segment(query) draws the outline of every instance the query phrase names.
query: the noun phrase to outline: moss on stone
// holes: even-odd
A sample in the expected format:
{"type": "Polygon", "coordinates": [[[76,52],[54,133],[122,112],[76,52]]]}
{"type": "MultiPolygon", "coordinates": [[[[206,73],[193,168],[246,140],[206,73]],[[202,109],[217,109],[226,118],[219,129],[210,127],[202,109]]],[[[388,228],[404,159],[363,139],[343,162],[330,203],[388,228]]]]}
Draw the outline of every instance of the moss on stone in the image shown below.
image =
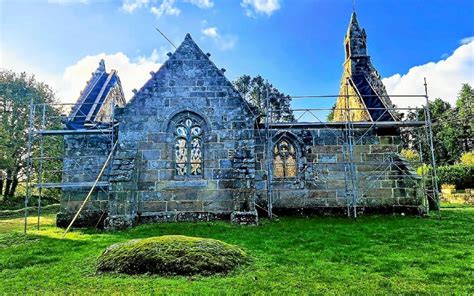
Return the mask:
{"type": "Polygon", "coordinates": [[[165,275],[208,275],[218,273],[226,273],[232,270],[237,266],[245,263],[248,259],[247,254],[237,246],[231,245],[217,240],[211,239],[173,235],[163,236],[132,240],[122,243],[114,244],[109,247],[99,256],[97,268],[98,272],[113,272],[131,274],[141,274],[145,273],[165,275]]]}

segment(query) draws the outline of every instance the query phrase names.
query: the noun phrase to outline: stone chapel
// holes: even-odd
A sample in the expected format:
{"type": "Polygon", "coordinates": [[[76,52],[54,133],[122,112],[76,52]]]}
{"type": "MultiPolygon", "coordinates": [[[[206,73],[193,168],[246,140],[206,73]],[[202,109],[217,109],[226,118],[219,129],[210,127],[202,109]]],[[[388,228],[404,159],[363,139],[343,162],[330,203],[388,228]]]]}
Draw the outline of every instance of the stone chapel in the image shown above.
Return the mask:
{"type": "Polygon", "coordinates": [[[333,122],[328,126],[297,123],[276,123],[265,126],[256,117],[256,109],[239,94],[224,74],[199,47],[189,34],[170,57],[135,94],[129,102],[125,101],[120,80],[116,71],[107,72],[103,60],[93,74],[65,123],[65,129],[90,131],[90,133],[65,135],[65,146],[63,182],[87,184],[82,187],[62,187],[61,211],[57,216],[57,226],[67,226],[76,213],[94,181],[107,162],[104,172],[96,185],[93,197],[81,213],[74,226],[102,225],[107,229],[120,229],[147,222],[204,221],[215,219],[229,219],[236,223],[257,224],[259,216],[275,213],[347,214],[352,208],[361,213],[402,211],[415,213],[423,211],[426,202],[419,188],[416,175],[405,160],[400,157],[400,134],[396,128],[367,128],[354,131],[354,137],[364,135],[351,152],[352,166],[348,167],[346,139],[343,122],[349,120],[369,123],[376,121],[398,121],[391,109],[392,105],[379,76],[367,54],[366,35],[353,12],[344,42],[345,58],[340,91],[333,122]],[[358,176],[348,186],[348,171],[358,176]]]}

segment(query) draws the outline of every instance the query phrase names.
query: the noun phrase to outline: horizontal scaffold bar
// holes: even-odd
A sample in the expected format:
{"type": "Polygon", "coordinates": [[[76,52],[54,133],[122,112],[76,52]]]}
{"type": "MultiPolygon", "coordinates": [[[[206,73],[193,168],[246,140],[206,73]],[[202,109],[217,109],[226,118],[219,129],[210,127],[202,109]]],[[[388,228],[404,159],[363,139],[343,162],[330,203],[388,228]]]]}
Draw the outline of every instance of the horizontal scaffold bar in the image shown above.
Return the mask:
{"type": "Polygon", "coordinates": [[[81,134],[109,134],[113,132],[113,130],[111,129],[89,129],[91,130],[83,129],[79,129],[75,130],[41,130],[35,131],[35,134],[44,135],[44,136],[51,135],[62,135],[81,134]]]}
{"type": "MultiPolygon", "coordinates": [[[[94,184],[94,182],[79,182],[75,183],[43,183],[35,184],[35,187],[40,188],[71,188],[84,187],[84,188],[88,187],[92,187],[94,184]]],[[[110,185],[110,183],[106,181],[101,181],[97,182],[96,187],[105,187],[110,185]]]]}
{"type": "MultiPolygon", "coordinates": [[[[348,123],[344,122],[305,122],[287,123],[281,122],[283,123],[269,123],[269,128],[282,129],[291,129],[314,128],[347,128],[348,123]]],[[[393,121],[395,122],[387,121],[379,122],[350,122],[351,128],[361,128],[382,127],[386,128],[407,127],[421,127],[426,125],[426,122],[422,121],[393,121]]]]}

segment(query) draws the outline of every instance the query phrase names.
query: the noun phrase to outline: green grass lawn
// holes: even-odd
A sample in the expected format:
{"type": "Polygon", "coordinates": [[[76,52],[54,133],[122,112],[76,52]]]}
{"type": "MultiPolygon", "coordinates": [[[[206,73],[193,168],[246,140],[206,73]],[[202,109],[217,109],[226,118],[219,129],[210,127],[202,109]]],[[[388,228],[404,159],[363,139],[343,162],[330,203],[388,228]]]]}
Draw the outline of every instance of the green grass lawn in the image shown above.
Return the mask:
{"type": "MultiPolygon", "coordinates": [[[[453,208],[442,210],[443,219],[408,217],[363,217],[355,221],[344,218],[315,217],[311,218],[290,217],[272,221],[264,220],[259,227],[234,226],[226,222],[200,223],[159,224],[142,225],[127,231],[111,233],[98,233],[93,230],[76,230],[61,239],[62,230],[54,228],[54,217],[50,214],[42,218],[43,230],[35,231],[32,225],[28,236],[21,235],[22,219],[0,220],[0,294],[10,293],[67,294],[160,294],[164,293],[191,294],[346,294],[474,294],[474,208],[453,208]],[[240,246],[252,256],[252,263],[226,276],[198,277],[174,277],[111,275],[95,275],[96,258],[110,244],[135,238],[142,238],[166,234],[175,234],[213,238],[240,246]]],[[[31,216],[31,223],[37,220],[31,216]]]]}

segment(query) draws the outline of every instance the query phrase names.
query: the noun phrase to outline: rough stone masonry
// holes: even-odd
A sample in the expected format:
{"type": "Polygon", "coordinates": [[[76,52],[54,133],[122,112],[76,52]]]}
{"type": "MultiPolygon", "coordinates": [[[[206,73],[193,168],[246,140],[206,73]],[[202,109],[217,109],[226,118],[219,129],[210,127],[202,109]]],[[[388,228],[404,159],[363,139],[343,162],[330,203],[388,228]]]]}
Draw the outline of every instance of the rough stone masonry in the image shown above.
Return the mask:
{"type": "MultiPolygon", "coordinates": [[[[224,70],[217,67],[188,34],[183,42],[146,84],[125,104],[119,78],[113,84],[102,63],[89,82],[77,103],[75,110],[79,110],[90,101],[99,105],[98,111],[85,110],[89,116],[86,122],[71,117],[68,127],[81,128],[90,129],[113,125],[116,130],[112,139],[107,135],[71,135],[66,137],[64,168],[68,168],[62,179],[66,183],[81,183],[94,181],[108,154],[112,153],[113,159],[101,180],[103,187],[96,189],[93,197],[76,222],[77,226],[103,225],[106,229],[121,229],[143,222],[206,221],[214,219],[229,219],[240,224],[258,224],[258,214],[265,214],[271,192],[271,202],[275,213],[346,213],[351,202],[347,195],[346,149],[343,130],[335,128],[313,128],[271,129],[268,136],[259,126],[254,108],[245,101],[224,75],[224,70]],[[95,120],[93,115],[110,102],[116,102],[114,123],[103,119],[112,116],[100,116],[101,120],[95,120]],[[115,152],[111,150],[113,141],[117,141],[115,152]],[[73,161],[80,156],[84,161],[73,161]]],[[[356,209],[360,212],[391,212],[395,210],[417,212],[423,210],[425,202],[416,178],[408,165],[399,155],[400,137],[396,130],[374,130],[355,131],[355,136],[365,134],[354,153],[359,191],[356,209]]],[[[345,69],[343,79],[351,78],[350,90],[359,96],[351,104],[367,108],[351,116],[355,120],[378,120],[374,116],[386,116],[385,120],[396,120],[388,110],[382,114],[370,114],[370,106],[386,106],[389,102],[388,96],[364,101],[363,89],[369,87],[377,94],[383,86],[366,54],[360,47],[365,47],[365,32],[360,31],[354,13],[346,40],[347,58],[345,69]]],[[[57,224],[62,227],[69,223],[90,188],[72,187],[64,190],[57,224]]]]}

